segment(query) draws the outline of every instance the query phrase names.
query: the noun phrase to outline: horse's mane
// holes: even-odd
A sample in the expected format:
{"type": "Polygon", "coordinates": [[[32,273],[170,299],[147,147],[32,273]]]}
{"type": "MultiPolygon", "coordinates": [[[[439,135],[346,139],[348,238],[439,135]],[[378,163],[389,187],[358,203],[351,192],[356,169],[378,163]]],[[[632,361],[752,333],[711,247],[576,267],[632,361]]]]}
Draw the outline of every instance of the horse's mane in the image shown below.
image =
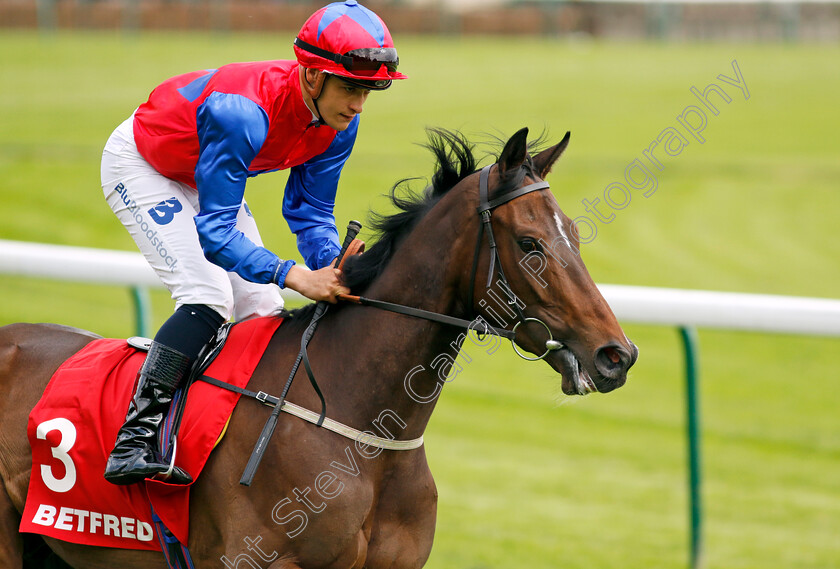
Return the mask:
{"type": "Polygon", "coordinates": [[[438,129],[429,129],[429,141],[425,145],[436,158],[436,170],[429,185],[421,192],[413,191],[409,184],[417,178],[409,178],[398,181],[390,190],[389,199],[398,212],[388,215],[372,212],[369,216],[369,224],[379,238],[363,255],[348,259],[344,271],[344,281],[355,294],[361,293],[382,272],[399,244],[438,201],[462,180],[476,171],[477,161],[473,152],[474,147],[461,133],[438,129]]]}
{"type": "MultiPolygon", "coordinates": [[[[432,152],[436,161],[436,169],[430,184],[421,192],[414,191],[409,184],[418,178],[407,178],[399,181],[391,188],[388,197],[398,212],[387,215],[375,212],[369,213],[369,225],[379,237],[376,242],[361,255],[348,258],[343,269],[343,279],[353,294],[361,294],[383,271],[400,243],[437,202],[461,181],[476,172],[478,161],[474,153],[475,147],[461,132],[442,129],[428,129],[428,142],[423,145],[432,152]]],[[[494,190],[493,195],[498,196],[517,187],[527,172],[533,175],[529,158],[525,167],[503,180],[501,185],[494,190]]],[[[307,319],[314,308],[314,303],[284,314],[286,317],[307,319]]]]}

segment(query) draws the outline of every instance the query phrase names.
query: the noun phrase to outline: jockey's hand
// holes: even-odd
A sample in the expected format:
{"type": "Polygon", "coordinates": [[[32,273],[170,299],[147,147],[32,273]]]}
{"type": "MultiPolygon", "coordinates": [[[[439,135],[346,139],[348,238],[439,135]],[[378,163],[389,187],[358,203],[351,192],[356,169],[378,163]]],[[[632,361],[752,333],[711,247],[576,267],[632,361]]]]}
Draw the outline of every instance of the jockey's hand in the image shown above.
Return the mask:
{"type": "Polygon", "coordinates": [[[334,264],[314,271],[298,265],[292,266],[285,279],[285,286],[298,292],[309,299],[317,301],[327,301],[331,303],[336,303],[338,294],[349,294],[349,289],[340,282],[341,271],[335,268],[334,264]]]}

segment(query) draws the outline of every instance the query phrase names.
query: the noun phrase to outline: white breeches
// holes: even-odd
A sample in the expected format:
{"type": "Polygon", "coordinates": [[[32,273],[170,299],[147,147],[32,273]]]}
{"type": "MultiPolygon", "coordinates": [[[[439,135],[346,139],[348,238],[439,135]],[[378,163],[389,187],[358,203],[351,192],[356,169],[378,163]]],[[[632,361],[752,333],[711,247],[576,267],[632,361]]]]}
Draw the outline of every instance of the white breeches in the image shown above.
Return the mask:
{"type": "MultiPolygon", "coordinates": [[[[237,322],[252,317],[272,314],[283,308],[283,300],[276,284],[252,284],[234,273],[228,272],[205,259],[193,219],[199,209],[197,190],[159,174],[139,153],[133,140],[133,115],[114,131],[104,148],[101,166],[102,187],[108,204],[128,231],[147,260],[170,292],[177,306],[185,304],[202,304],[210,306],[226,319],[234,318],[237,322]]],[[[256,244],[263,246],[256,224],[244,202],[237,215],[237,228],[256,244]]]]}

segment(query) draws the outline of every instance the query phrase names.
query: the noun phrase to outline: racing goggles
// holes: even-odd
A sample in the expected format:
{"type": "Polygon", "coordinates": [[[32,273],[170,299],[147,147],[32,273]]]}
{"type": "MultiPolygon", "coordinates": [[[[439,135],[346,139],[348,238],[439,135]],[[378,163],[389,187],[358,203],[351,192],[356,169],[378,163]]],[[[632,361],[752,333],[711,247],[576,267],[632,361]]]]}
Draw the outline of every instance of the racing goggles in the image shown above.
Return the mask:
{"type": "Polygon", "coordinates": [[[356,76],[370,77],[375,75],[384,64],[389,73],[396,73],[399,63],[399,58],[395,48],[366,48],[354,49],[342,55],[322,49],[296,37],[294,44],[301,49],[315,55],[342,65],[346,70],[356,76]]]}

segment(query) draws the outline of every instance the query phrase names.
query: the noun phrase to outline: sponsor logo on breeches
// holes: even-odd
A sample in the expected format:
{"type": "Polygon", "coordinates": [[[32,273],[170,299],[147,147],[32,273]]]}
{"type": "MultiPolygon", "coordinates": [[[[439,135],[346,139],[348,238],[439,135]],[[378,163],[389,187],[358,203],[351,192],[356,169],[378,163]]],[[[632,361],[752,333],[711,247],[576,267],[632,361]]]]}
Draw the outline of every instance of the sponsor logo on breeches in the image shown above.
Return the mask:
{"type": "Polygon", "coordinates": [[[178,259],[168,253],[162,238],[157,235],[157,231],[152,224],[165,225],[171,222],[175,214],[184,208],[176,198],[165,200],[157,204],[146,212],[141,211],[138,203],[129,196],[127,189],[122,182],[113,188],[125,205],[128,212],[134,216],[134,220],[170,270],[174,270],[178,259]],[[146,219],[146,213],[153,218],[151,222],[146,219]]]}

